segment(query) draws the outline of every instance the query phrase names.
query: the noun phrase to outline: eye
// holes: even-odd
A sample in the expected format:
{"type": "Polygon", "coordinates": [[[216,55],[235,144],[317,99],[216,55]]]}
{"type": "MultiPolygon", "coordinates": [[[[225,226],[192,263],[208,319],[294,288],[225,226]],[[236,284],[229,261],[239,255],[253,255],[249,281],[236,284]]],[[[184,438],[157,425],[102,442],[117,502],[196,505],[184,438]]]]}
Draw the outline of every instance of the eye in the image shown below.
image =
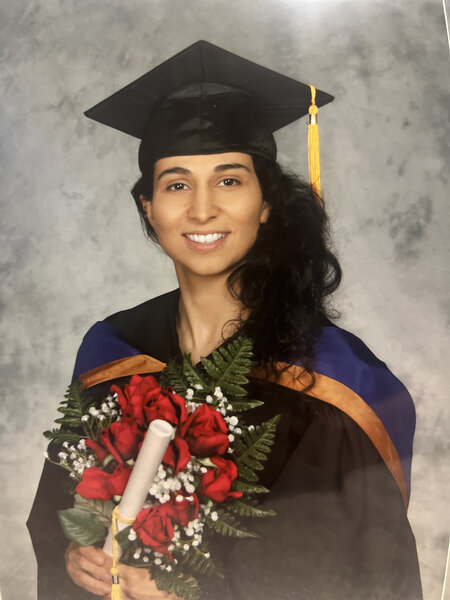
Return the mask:
{"type": "Polygon", "coordinates": [[[178,191],[186,189],[188,189],[186,185],[180,182],[177,182],[170,185],[166,188],[169,191],[178,191]]]}
{"type": "Polygon", "coordinates": [[[234,178],[229,177],[222,180],[219,184],[221,186],[227,187],[231,187],[235,186],[240,185],[240,181],[234,178]]]}

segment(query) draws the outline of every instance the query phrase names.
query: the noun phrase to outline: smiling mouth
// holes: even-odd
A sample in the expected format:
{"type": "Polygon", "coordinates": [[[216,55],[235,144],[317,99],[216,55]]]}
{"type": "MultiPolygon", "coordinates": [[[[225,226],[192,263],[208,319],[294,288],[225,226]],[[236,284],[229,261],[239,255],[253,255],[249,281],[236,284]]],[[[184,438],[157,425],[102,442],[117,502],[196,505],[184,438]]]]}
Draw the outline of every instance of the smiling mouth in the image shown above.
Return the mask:
{"type": "Polygon", "coordinates": [[[194,242],[204,244],[211,244],[223,238],[228,234],[225,233],[209,233],[205,235],[199,234],[184,234],[188,239],[194,242]]]}

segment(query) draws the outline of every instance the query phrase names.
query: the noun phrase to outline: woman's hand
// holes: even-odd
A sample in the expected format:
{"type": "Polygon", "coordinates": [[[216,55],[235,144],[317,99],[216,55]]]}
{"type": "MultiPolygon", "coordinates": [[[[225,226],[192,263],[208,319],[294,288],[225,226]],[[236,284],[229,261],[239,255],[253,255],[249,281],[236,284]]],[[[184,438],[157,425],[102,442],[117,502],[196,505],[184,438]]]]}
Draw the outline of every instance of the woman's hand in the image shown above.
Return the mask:
{"type": "MultiPolygon", "coordinates": [[[[67,571],[74,582],[92,594],[109,597],[111,590],[111,575],[112,559],[99,548],[92,546],[80,546],[74,542],[70,542],[65,554],[67,571]]],[[[118,563],[120,586],[122,590],[122,600],[183,600],[179,596],[158,590],[147,569],[140,569],[118,563]]]]}
{"type": "MultiPolygon", "coordinates": [[[[72,541],[66,550],[65,557],[67,570],[74,583],[93,594],[109,598],[112,580],[110,570],[112,566],[112,559],[99,548],[92,546],[80,546],[72,541]]],[[[147,569],[128,566],[118,563],[119,577],[123,600],[182,600],[179,596],[162,591],[157,588],[147,569]]]]}
{"type": "Polygon", "coordinates": [[[65,553],[66,569],[74,583],[95,595],[103,596],[110,593],[112,580],[110,570],[112,566],[112,559],[108,556],[100,549],[93,546],[81,546],[71,541],[65,553]]]}
{"type": "Polygon", "coordinates": [[[128,566],[119,563],[118,567],[120,584],[122,591],[123,600],[182,600],[179,596],[159,590],[154,582],[151,578],[147,569],[128,566]]]}

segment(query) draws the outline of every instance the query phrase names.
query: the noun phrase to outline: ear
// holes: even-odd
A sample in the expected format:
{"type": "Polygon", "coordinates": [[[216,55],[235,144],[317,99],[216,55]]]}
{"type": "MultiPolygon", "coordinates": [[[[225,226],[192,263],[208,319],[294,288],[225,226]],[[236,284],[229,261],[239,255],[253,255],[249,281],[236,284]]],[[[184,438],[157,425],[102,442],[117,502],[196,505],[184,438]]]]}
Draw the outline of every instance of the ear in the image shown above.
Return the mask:
{"type": "Polygon", "coordinates": [[[266,223],[270,214],[270,207],[268,203],[264,201],[262,211],[260,217],[260,224],[266,223]]]}
{"type": "Polygon", "coordinates": [[[139,195],[139,200],[147,218],[151,225],[153,216],[152,212],[152,202],[142,194],[139,195]]]}

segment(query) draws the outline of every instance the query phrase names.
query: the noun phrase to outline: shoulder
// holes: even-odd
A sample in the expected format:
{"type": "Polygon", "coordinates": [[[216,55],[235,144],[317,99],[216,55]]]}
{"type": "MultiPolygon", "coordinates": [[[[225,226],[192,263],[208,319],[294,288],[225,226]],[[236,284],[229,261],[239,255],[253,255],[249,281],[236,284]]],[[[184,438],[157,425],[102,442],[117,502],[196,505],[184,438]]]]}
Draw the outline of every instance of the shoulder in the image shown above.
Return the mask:
{"type": "MultiPolygon", "coordinates": [[[[326,326],[322,328],[314,350],[314,361],[312,367],[317,379],[310,393],[325,402],[334,405],[351,417],[370,438],[387,463],[391,462],[392,455],[396,454],[402,463],[406,484],[409,489],[413,438],[415,429],[415,410],[412,398],[403,384],[389,369],[367,346],[363,341],[353,334],[338,327],[326,326]]],[[[294,357],[289,361],[293,368],[301,367],[301,362],[294,357]]]]}
{"type": "Polygon", "coordinates": [[[159,319],[171,312],[173,308],[177,306],[180,291],[176,289],[151,299],[131,308],[117,312],[105,318],[103,322],[107,323],[119,329],[131,330],[142,325],[142,323],[150,318],[159,319]]]}
{"type": "Polygon", "coordinates": [[[385,362],[378,358],[360,338],[347,330],[334,326],[326,326],[321,329],[320,335],[314,349],[314,356],[313,371],[339,382],[350,389],[361,397],[375,410],[394,404],[398,406],[402,403],[404,410],[414,410],[411,398],[402,382],[390,371],[385,362]]]}
{"type": "Polygon", "coordinates": [[[398,430],[408,431],[408,436],[412,441],[415,425],[415,411],[412,399],[404,384],[394,375],[383,361],[378,358],[360,338],[348,331],[335,326],[323,328],[315,348],[314,371],[350,390],[364,401],[378,416],[395,438],[399,437],[393,433],[398,430]]]}
{"type": "Polygon", "coordinates": [[[86,333],[78,350],[74,372],[74,377],[99,366],[125,357],[140,354],[148,354],[167,363],[167,355],[173,351],[174,330],[175,326],[174,317],[176,313],[179,295],[179,290],[174,290],[131,308],[117,312],[94,324],[86,333]]]}
{"type": "MultiPolygon", "coordinates": [[[[314,370],[340,380],[355,382],[354,371],[355,367],[363,371],[364,375],[370,378],[376,377],[382,373],[388,374],[388,378],[395,378],[384,362],[378,358],[362,340],[351,332],[336,326],[323,326],[321,330],[314,349],[314,370]]],[[[366,377],[360,377],[359,385],[363,385],[367,381],[366,377]]]]}

